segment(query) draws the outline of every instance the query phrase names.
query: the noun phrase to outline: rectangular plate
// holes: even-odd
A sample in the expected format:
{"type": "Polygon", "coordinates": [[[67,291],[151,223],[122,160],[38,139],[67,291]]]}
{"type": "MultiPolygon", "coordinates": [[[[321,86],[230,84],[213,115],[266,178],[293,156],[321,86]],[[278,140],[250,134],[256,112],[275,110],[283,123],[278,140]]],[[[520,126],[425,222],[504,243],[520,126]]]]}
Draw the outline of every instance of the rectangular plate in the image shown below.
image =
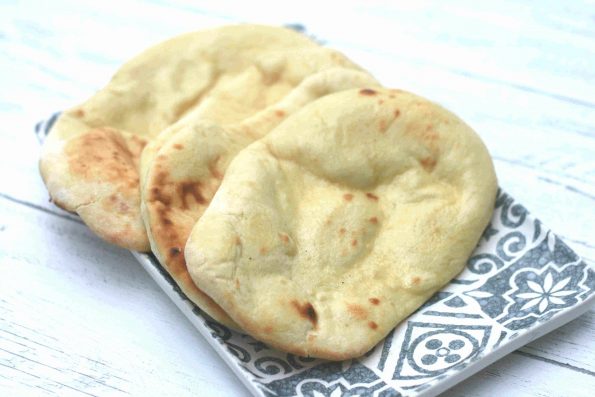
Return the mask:
{"type": "Polygon", "coordinates": [[[273,349],[247,335],[231,330],[209,318],[184,295],[153,255],[133,253],[142,265],[255,396],[335,396],[350,395],[391,396],[434,396],[475,373],[505,355],[586,312],[595,301],[595,271],[538,220],[530,216],[527,210],[504,192],[499,190],[493,217],[462,273],[395,329],[370,352],[361,358],[339,362],[300,357],[273,349]]]}
{"type": "MultiPolygon", "coordinates": [[[[297,356],[272,349],[249,336],[229,329],[208,317],[186,297],[153,255],[132,252],[150,275],[187,317],[255,396],[327,396],[360,395],[386,397],[391,396],[434,396],[477,372],[507,354],[588,311],[595,301],[595,271],[538,220],[532,217],[524,207],[500,189],[493,216],[464,270],[444,288],[398,326],[370,352],[363,357],[342,362],[333,362],[297,356]]],[[[50,118],[37,124],[34,131],[42,142],[59,114],[55,114],[50,118]]]]}

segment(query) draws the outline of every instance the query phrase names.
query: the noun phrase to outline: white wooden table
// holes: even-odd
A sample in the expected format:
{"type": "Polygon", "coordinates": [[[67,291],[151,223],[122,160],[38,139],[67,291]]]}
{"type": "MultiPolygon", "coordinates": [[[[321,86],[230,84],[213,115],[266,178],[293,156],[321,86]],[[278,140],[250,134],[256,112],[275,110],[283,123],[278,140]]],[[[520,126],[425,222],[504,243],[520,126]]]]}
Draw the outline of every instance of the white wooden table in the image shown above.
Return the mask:
{"type": "MultiPolygon", "coordinates": [[[[376,2],[366,6],[342,2],[339,7],[317,2],[272,3],[212,1],[208,2],[150,1],[86,2],[61,0],[52,2],[0,1],[0,396],[81,396],[166,395],[235,396],[248,395],[243,386],[127,251],[105,244],[93,235],[80,221],[50,204],[36,167],[39,146],[31,130],[36,121],[81,101],[103,85],[121,62],[150,44],[181,32],[237,21],[277,24],[302,23],[312,34],[339,49],[376,75],[385,85],[407,89],[437,101],[461,116],[481,134],[493,155],[501,185],[557,233],[592,265],[595,257],[595,2],[589,1],[496,1],[489,4],[473,1],[376,2]]],[[[595,310],[591,312],[508,356],[445,393],[449,396],[595,396],[595,310]]]]}

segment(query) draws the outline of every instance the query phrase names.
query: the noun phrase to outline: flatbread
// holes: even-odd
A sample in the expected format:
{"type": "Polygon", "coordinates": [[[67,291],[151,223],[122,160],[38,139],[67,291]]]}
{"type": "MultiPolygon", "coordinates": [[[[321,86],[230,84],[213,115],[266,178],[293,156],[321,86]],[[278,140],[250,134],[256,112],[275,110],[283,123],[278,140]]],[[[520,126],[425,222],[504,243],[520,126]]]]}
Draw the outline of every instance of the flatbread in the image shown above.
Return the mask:
{"type": "Polygon", "coordinates": [[[306,106],[287,119],[264,138],[250,145],[235,157],[210,205],[193,228],[185,249],[188,268],[194,282],[218,304],[248,333],[271,346],[299,355],[341,360],[361,356],[381,340],[400,322],[462,270],[491,216],[497,188],[496,176],[489,154],[477,134],[456,116],[432,102],[403,91],[373,88],[347,91],[326,96],[306,106]]]}
{"type": "Polygon", "coordinates": [[[140,202],[138,170],[141,152],[147,141],[144,137],[107,127],[92,128],[61,142],[54,137],[55,141],[45,145],[40,165],[45,182],[54,203],[64,209],[77,212],[91,230],[108,242],[138,251],[145,251],[149,249],[145,229],[140,216],[140,202]]]}
{"type": "Polygon", "coordinates": [[[265,135],[283,120],[308,103],[327,94],[351,88],[377,84],[374,78],[365,72],[352,69],[332,67],[306,77],[295,88],[279,101],[241,122],[223,125],[204,119],[202,114],[196,113],[166,130],[148,146],[143,154],[143,170],[142,211],[153,252],[189,298],[215,319],[228,325],[231,321],[222,309],[196,287],[187,271],[184,255],[184,248],[191,229],[207,207],[220,184],[229,163],[239,151],[257,139],[265,135]]]}
{"type": "Polygon", "coordinates": [[[321,49],[319,45],[303,35],[286,28],[250,25],[237,25],[184,34],[150,48],[123,65],[104,88],[82,104],[64,112],[57,121],[44,145],[40,162],[40,171],[53,201],[62,208],[78,213],[86,224],[103,239],[129,249],[147,252],[149,244],[140,213],[138,154],[130,145],[133,138],[145,144],[160,132],[191,113],[219,122],[238,122],[280,99],[303,78],[303,71],[309,68],[315,70],[331,65],[357,68],[349,60],[334,51],[321,49]],[[83,141],[91,146],[86,148],[83,156],[77,151],[83,141]],[[114,158],[116,152],[126,160],[114,158]],[[292,61],[288,62],[287,54],[292,54],[292,61]]]}

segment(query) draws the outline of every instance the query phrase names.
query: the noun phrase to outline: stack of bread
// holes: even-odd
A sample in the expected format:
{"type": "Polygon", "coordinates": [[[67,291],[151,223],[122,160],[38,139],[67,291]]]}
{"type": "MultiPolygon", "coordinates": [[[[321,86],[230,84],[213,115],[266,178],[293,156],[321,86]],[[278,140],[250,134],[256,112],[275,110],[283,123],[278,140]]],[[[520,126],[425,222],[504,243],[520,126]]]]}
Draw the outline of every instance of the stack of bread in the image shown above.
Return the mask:
{"type": "Polygon", "coordinates": [[[280,27],[237,25],[186,34],[154,46],[123,65],[105,87],[83,103],[61,114],[44,144],[39,168],[54,204],[76,213],[99,237],[130,250],[152,251],[189,299],[215,320],[246,333],[272,346],[295,354],[337,360],[356,357],[366,353],[400,322],[461,271],[490,219],[498,185],[490,156],[477,134],[455,115],[428,100],[401,90],[384,88],[372,76],[341,53],[319,45],[300,33],[280,27]]]}

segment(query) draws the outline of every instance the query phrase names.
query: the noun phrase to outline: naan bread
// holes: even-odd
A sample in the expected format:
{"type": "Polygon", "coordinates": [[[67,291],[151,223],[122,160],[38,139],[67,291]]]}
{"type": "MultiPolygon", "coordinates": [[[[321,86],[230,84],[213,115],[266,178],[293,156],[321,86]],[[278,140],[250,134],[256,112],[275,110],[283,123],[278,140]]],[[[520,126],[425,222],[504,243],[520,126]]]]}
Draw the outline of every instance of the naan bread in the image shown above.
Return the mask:
{"type": "Polygon", "coordinates": [[[78,213],[83,220],[97,235],[114,244],[138,251],[147,251],[149,247],[144,226],[140,217],[140,202],[138,170],[140,155],[147,141],[146,137],[107,127],[91,128],[66,140],[60,140],[57,136],[61,130],[54,127],[50,134],[51,141],[44,144],[40,167],[43,178],[54,203],[64,209],[78,213]]]}
{"type": "Polygon", "coordinates": [[[303,35],[285,28],[248,25],[238,25],[184,34],[152,47],[123,65],[105,87],[85,102],[63,113],[57,121],[44,145],[40,163],[41,174],[54,202],[64,209],[78,213],[86,224],[102,238],[123,247],[147,252],[149,244],[141,217],[138,166],[139,148],[164,129],[191,113],[219,122],[231,123],[240,121],[280,99],[303,79],[304,69],[317,70],[330,65],[357,68],[351,62],[336,52],[324,49],[303,35]]]}
{"type": "MultiPolygon", "coordinates": [[[[184,255],[184,248],[191,229],[207,207],[220,184],[229,163],[240,150],[266,134],[288,116],[308,103],[322,96],[341,90],[377,84],[373,77],[362,71],[344,68],[330,68],[304,78],[295,88],[279,101],[241,122],[224,125],[204,120],[203,115],[197,112],[166,130],[148,146],[143,154],[143,168],[147,169],[142,185],[142,211],[153,252],[189,298],[215,319],[226,324],[232,323],[225,312],[206,295],[196,287],[187,270],[184,255]]],[[[304,70],[309,73],[315,70],[304,70]]]]}
{"type": "Polygon", "coordinates": [[[326,96],[306,106],[287,119],[269,134],[240,152],[231,163],[219,188],[210,205],[193,228],[184,251],[192,279],[244,329],[256,338],[274,347],[300,355],[339,360],[360,356],[377,344],[387,333],[462,270],[491,215],[496,194],[497,182],[489,154],[478,136],[456,116],[435,104],[412,94],[400,91],[374,88],[346,91],[326,96]]]}

